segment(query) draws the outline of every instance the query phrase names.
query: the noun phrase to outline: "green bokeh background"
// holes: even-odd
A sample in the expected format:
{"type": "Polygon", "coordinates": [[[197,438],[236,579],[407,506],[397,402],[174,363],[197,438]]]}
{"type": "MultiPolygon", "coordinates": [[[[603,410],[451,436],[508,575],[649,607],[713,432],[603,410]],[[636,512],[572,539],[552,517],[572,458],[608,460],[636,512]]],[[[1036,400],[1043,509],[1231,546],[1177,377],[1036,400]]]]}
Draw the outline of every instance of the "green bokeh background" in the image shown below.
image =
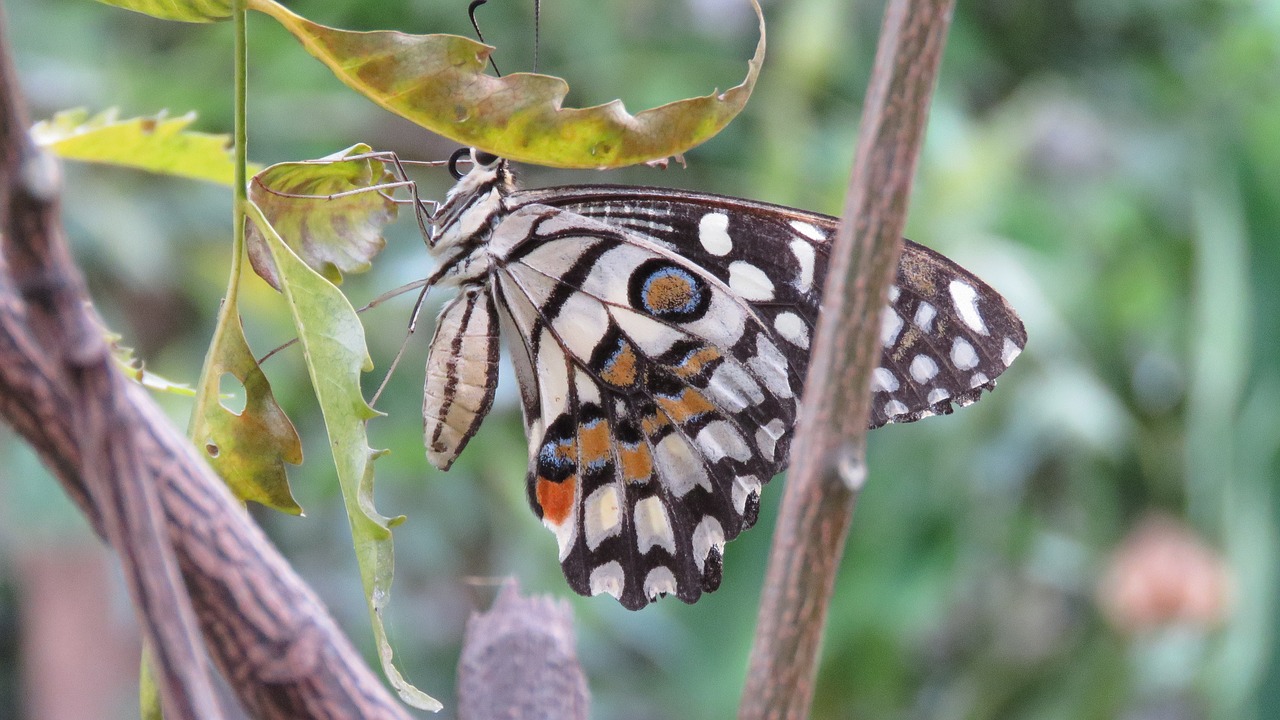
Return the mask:
{"type": "MultiPolygon", "coordinates": [[[[1269,0],[959,1],[918,175],[907,235],[959,260],[1005,294],[1027,322],[1029,345],[992,396],[954,415],[872,434],[871,474],[855,516],[830,615],[814,718],[1169,719],[1280,717],[1280,658],[1277,654],[1277,510],[1274,494],[1280,426],[1280,5],[1269,0]],[[1126,634],[1105,621],[1095,597],[1110,554],[1139,521],[1155,511],[1178,518],[1220,556],[1231,577],[1231,605],[1222,624],[1173,623],[1126,634]]],[[[606,598],[578,599],[561,579],[552,538],[527,509],[523,485],[525,444],[509,367],[493,414],[450,474],[429,468],[422,451],[420,405],[428,322],[411,346],[371,428],[372,443],[393,452],[377,463],[379,511],[410,517],[396,532],[399,563],[388,629],[409,677],[453,708],[455,666],[466,615],[491,599],[495,578],[515,575],[526,589],[570,599],[598,719],[732,718],[739,699],[781,482],[766,492],[758,526],[728,546],[723,587],[691,607],[670,599],[633,614],[606,598]]],[[[771,41],[763,75],[748,109],[722,135],[686,155],[690,166],[597,174],[521,168],[526,185],[600,181],[688,187],[836,213],[844,193],[882,5],[841,0],[775,0],[765,5],[771,41]]],[[[68,167],[64,218],[101,310],[157,373],[194,383],[225,281],[230,237],[229,190],[105,168],[68,167]]],[[[12,39],[36,120],[68,107],[120,107],[124,116],[197,110],[204,131],[231,131],[231,27],[163,23],[85,0],[6,3],[12,39]]],[[[568,79],[576,106],[622,97],[631,111],[737,84],[756,38],[749,6],[737,0],[550,0],[543,5],[539,69],[568,79]]],[[[321,156],[360,141],[416,159],[444,159],[454,147],[350,93],[266,18],[251,19],[250,156],[262,163],[321,156]]],[[[308,461],[290,474],[306,519],[254,513],[360,646],[370,649],[366,614],[320,418],[297,351],[270,360],[266,372],[303,436],[308,461]]],[[[29,547],[89,535],[20,445],[5,434],[3,462],[16,478],[5,492],[4,543],[29,547]]],[[[468,33],[465,1],[289,3],[307,18],[346,28],[468,33]]],[[[343,285],[356,304],[430,272],[420,240],[406,217],[372,272],[343,285]]],[[[503,72],[531,69],[532,3],[496,0],[478,12],[503,72]]],[[[253,278],[245,298],[246,330],[259,355],[290,337],[289,316],[281,300],[253,278]]],[[[411,297],[365,315],[377,382],[404,335],[411,297]]],[[[442,171],[419,175],[424,197],[442,197],[451,179],[442,171]]],[[[12,630],[11,581],[0,579],[0,629],[12,630]]],[[[6,653],[0,694],[17,694],[15,658],[6,653]]],[[[186,425],[186,401],[161,398],[177,424],[186,425]]],[[[0,717],[20,717],[18,699],[0,701],[0,717]]]]}

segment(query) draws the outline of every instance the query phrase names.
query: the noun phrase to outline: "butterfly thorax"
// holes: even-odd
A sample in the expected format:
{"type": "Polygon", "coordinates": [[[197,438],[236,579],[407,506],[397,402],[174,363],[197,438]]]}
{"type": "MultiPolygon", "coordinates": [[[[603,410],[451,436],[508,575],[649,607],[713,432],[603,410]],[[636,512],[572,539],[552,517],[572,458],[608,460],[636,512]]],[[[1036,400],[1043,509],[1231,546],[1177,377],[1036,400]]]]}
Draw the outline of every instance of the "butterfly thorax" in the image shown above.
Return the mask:
{"type": "Polygon", "coordinates": [[[488,245],[495,227],[507,211],[504,200],[515,189],[513,177],[505,161],[499,160],[487,165],[477,163],[450,191],[432,219],[429,246],[431,255],[449,268],[441,279],[442,284],[457,284],[486,275],[491,267],[488,245]]]}

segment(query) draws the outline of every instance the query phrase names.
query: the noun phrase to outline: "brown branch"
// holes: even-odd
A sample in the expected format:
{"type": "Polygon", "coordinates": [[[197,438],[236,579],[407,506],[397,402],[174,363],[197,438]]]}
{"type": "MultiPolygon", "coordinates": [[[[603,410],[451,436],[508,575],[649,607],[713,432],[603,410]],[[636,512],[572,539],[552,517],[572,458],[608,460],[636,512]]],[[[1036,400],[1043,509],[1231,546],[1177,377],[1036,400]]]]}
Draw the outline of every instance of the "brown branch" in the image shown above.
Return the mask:
{"type": "Polygon", "coordinates": [[[120,554],[139,616],[156,656],[167,718],[209,718],[219,716],[204,662],[206,649],[251,715],[261,718],[408,718],[405,712],[367,668],[316,597],[262,534],[187,440],[167,420],[142,389],[124,378],[113,366],[79,272],[71,259],[58,217],[58,168],[30,144],[24,105],[0,21],[0,224],[5,262],[0,262],[0,415],[31,443],[90,521],[120,554]]]}
{"type": "Polygon", "coordinates": [[[855,163],[841,225],[834,244],[789,474],[770,557],[740,716],[745,720],[807,717],[813,694],[819,648],[827,610],[858,492],[865,479],[865,436],[869,415],[871,375],[879,360],[881,315],[888,288],[896,274],[911,185],[954,0],[890,0],[885,13],[875,65],[866,97],[855,163]]]}

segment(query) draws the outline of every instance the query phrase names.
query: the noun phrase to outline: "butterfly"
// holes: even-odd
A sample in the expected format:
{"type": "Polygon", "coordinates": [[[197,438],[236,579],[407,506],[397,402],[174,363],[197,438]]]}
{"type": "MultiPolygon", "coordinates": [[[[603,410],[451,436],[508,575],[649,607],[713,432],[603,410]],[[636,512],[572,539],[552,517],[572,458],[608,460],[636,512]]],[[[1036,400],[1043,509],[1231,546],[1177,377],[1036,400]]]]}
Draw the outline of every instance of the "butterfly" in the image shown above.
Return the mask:
{"type": "MultiPolygon", "coordinates": [[[[440,312],[426,363],[424,410],[427,459],[447,471],[491,409],[498,377],[499,337],[505,337],[518,380],[528,447],[527,495],[535,513],[556,538],[562,571],[573,590],[584,595],[609,594],[633,610],[669,593],[690,604],[721,582],[724,544],[756,522],[762,486],[786,467],[837,218],[733,197],[657,188],[594,185],[518,190],[507,161],[472,149],[469,173],[450,167],[458,181],[431,217],[428,250],[440,265],[428,283],[457,287],[458,293],[440,312]]],[[[1004,299],[974,275],[932,250],[907,241],[882,319],[883,356],[873,375],[871,427],[920,419],[977,401],[1020,352],[1027,338],[1022,323],[1004,299]]]]}

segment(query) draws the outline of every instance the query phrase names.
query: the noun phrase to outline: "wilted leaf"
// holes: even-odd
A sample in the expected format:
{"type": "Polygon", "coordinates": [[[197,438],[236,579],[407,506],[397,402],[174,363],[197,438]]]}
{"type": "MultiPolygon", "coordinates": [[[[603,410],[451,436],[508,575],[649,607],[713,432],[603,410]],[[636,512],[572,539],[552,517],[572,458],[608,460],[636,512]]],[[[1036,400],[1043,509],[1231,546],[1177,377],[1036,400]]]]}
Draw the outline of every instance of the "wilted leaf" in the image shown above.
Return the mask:
{"type": "Polygon", "coordinates": [[[590,168],[618,167],[680,154],[715,135],[741,110],[752,91],[765,54],[764,20],[756,0],[751,0],[759,19],[760,37],[743,83],[723,92],[678,101],[630,115],[619,100],[587,108],[562,108],[569,86],[560,78],[530,73],[516,73],[499,78],[484,74],[492,47],[454,35],[412,35],[396,32],[352,32],[321,26],[294,14],[271,0],[249,0],[249,7],[272,16],[294,34],[307,50],[328,66],[340,80],[383,107],[450,139],[509,159],[557,167],[590,168]]]}
{"type": "MultiPolygon", "coordinates": [[[[343,273],[363,272],[370,267],[370,260],[386,245],[380,230],[397,216],[397,205],[387,194],[369,188],[393,182],[398,178],[378,158],[358,157],[371,151],[367,145],[359,144],[316,161],[281,163],[262,170],[250,182],[249,195],[278,233],[304,262],[333,283],[340,283],[343,273]]],[[[266,242],[253,223],[246,223],[246,238],[249,257],[255,271],[277,290],[281,288],[266,242]]]]}
{"type": "Polygon", "coordinates": [[[389,599],[394,567],[391,527],[404,519],[383,517],[375,509],[373,495],[373,461],[378,456],[368,445],[366,422],[378,414],[363,400],[359,374],[372,367],[366,348],[363,329],[352,307],[338,289],[303,263],[268,224],[261,210],[250,203],[246,209],[249,220],[256,224],[271,254],[303,348],[306,363],[323,415],[352,532],[355,549],[383,669],[405,702],[421,709],[440,710],[441,704],[406,681],[394,665],[391,647],[387,640],[382,615],[389,599]]]}
{"type": "Polygon", "coordinates": [[[210,22],[228,19],[231,14],[231,0],[98,0],[104,4],[115,6],[163,19],[190,22],[210,22]]]}
{"type": "Polygon", "coordinates": [[[291,514],[301,514],[302,510],[295,501],[288,486],[284,463],[296,465],[302,463],[302,451],[299,438],[291,422],[275,401],[268,381],[253,356],[244,337],[238,314],[232,309],[222,314],[207,358],[199,387],[190,436],[235,495],[243,501],[252,501],[291,514]],[[220,379],[226,374],[234,376],[244,387],[245,405],[241,414],[234,413],[219,402],[220,379]]]}
{"type": "Polygon", "coordinates": [[[39,122],[30,130],[35,142],[65,159],[116,165],[230,185],[234,182],[234,167],[230,151],[231,137],[186,130],[197,118],[193,112],[172,119],[161,113],[153,117],[118,119],[116,110],[110,109],[91,117],[84,108],[57,113],[52,119],[39,122]]]}

